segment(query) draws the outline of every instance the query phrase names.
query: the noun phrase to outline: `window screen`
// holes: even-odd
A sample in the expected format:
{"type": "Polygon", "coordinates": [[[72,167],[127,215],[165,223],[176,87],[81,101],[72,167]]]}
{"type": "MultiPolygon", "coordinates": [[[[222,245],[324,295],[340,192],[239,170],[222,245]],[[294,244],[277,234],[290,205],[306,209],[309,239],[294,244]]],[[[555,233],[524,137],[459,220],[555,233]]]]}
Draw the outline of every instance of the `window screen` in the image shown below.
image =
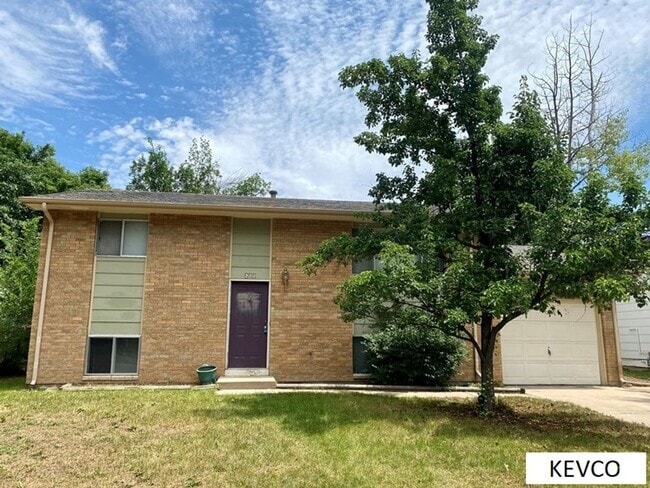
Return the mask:
{"type": "Polygon", "coordinates": [[[367,352],[366,340],[362,337],[353,337],[353,374],[367,374],[371,372],[368,365],[366,356],[367,352]]]}
{"type": "Polygon", "coordinates": [[[147,231],[148,223],[140,221],[124,221],[124,239],[122,253],[123,255],[138,256],[142,256],[146,255],[147,245],[147,231]]]}
{"type": "Polygon", "coordinates": [[[115,362],[113,370],[114,373],[137,373],[138,354],[139,344],[139,338],[115,338],[115,362]]]}
{"type": "Polygon", "coordinates": [[[111,371],[112,350],[113,338],[90,338],[89,343],[89,347],[87,371],[90,374],[109,374],[111,371]]]}
{"type": "Polygon", "coordinates": [[[139,338],[101,337],[90,337],[86,374],[134,374],[138,372],[139,338]]]}
{"type": "Polygon", "coordinates": [[[100,221],[98,230],[97,249],[97,255],[120,255],[122,225],[122,221],[100,221]]]}

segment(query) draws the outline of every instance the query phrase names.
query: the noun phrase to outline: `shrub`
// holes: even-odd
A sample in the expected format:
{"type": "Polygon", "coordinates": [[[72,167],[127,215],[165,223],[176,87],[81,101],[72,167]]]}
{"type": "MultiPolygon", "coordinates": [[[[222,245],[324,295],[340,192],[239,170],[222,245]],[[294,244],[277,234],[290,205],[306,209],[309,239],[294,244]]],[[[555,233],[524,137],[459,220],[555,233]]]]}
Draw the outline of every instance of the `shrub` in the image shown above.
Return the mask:
{"type": "Polygon", "coordinates": [[[445,384],[457,369],[464,357],[466,349],[460,340],[446,335],[436,329],[413,326],[400,326],[392,325],[370,335],[367,340],[367,359],[372,376],[379,383],[385,384],[438,386],[445,384]]]}

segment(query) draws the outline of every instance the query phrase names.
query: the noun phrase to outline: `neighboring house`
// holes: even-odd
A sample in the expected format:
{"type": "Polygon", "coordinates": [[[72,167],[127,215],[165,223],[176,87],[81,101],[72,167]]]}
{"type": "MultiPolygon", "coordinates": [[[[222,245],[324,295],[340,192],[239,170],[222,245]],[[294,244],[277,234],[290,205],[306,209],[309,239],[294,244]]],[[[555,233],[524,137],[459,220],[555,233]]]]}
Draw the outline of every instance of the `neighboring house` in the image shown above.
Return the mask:
{"type": "MultiPolygon", "coordinates": [[[[333,300],[339,284],[353,273],[353,266],[330,265],[315,276],[306,276],[295,263],[316,249],[322,240],[351,230],[359,223],[358,212],[372,211],[372,203],[358,202],[115,191],[83,191],[21,198],[24,203],[45,214],[26,381],[32,384],[114,382],[150,384],[196,383],[195,368],[204,363],[214,364],[225,377],[260,377],[283,382],[349,382],[363,375],[363,338],[368,332],[366,325],[344,323],[333,300]]],[[[507,326],[495,358],[495,378],[509,384],[620,384],[620,366],[613,314],[599,314],[580,303],[566,301],[562,318],[533,313],[507,326]]],[[[471,353],[455,379],[472,382],[478,379],[476,357],[471,353]]],[[[376,266],[356,262],[354,272],[376,266]]]]}
{"type": "Polygon", "coordinates": [[[616,302],[616,313],[618,324],[618,331],[620,342],[620,353],[623,365],[628,366],[650,367],[650,306],[639,307],[634,299],[627,302],[616,302]]]}

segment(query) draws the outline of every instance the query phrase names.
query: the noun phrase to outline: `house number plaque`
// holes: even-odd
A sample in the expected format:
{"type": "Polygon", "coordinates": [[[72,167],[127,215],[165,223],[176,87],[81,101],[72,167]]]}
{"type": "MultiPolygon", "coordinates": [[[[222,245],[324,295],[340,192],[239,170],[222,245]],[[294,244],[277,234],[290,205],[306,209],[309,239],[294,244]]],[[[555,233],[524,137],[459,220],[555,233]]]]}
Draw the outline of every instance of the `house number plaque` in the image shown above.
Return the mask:
{"type": "Polygon", "coordinates": [[[256,279],[256,273],[254,272],[248,272],[244,273],[244,279],[256,279]]]}

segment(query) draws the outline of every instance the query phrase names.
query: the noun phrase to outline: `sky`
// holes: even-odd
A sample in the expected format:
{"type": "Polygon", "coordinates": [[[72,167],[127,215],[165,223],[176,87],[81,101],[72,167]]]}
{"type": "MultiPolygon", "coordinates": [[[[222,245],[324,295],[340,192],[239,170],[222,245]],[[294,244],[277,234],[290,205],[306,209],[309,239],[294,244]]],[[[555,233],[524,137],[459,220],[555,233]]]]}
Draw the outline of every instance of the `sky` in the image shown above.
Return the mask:
{"type": "MultiPolygon", "coordinates": [[[[385,157],[366,153],[352,138],[364,129],[365,110],[351,91],[341,89],[337,76],[342,68],[374,58],[386,59],[391,53],[423,51],[427,5],[423,0],[117,0],[98,2],[91,0],[3,0],[0,4],[0,126],[12,132],[23,131],[34,144],[52,143],[62,164],[75,172],[89,165],[109,171],[111,185],[121,189],[128,183],[130,162],[147,150],[147,136],[164,148],[174,166],[184,162],[193,138],[207,137],[225,175],[260,173],[282,197],[365,200],[378,172],[389,170],[385,157]]],[[[648,140],[650,128],[650,0],[482,0],[478,10],[489,33],[499,35],[499,43],[490,56],[486,69],[492,83],[501,86],[504,107],[509,108],[522,74],[543,72],[545,40],[570,19],[579,26],[592,19],[595,32],[604,32],[603,47],[607,55],[607,66],[616,76],[610,96],[616,106],[627,110],[632,141],[648,140]]]]}

